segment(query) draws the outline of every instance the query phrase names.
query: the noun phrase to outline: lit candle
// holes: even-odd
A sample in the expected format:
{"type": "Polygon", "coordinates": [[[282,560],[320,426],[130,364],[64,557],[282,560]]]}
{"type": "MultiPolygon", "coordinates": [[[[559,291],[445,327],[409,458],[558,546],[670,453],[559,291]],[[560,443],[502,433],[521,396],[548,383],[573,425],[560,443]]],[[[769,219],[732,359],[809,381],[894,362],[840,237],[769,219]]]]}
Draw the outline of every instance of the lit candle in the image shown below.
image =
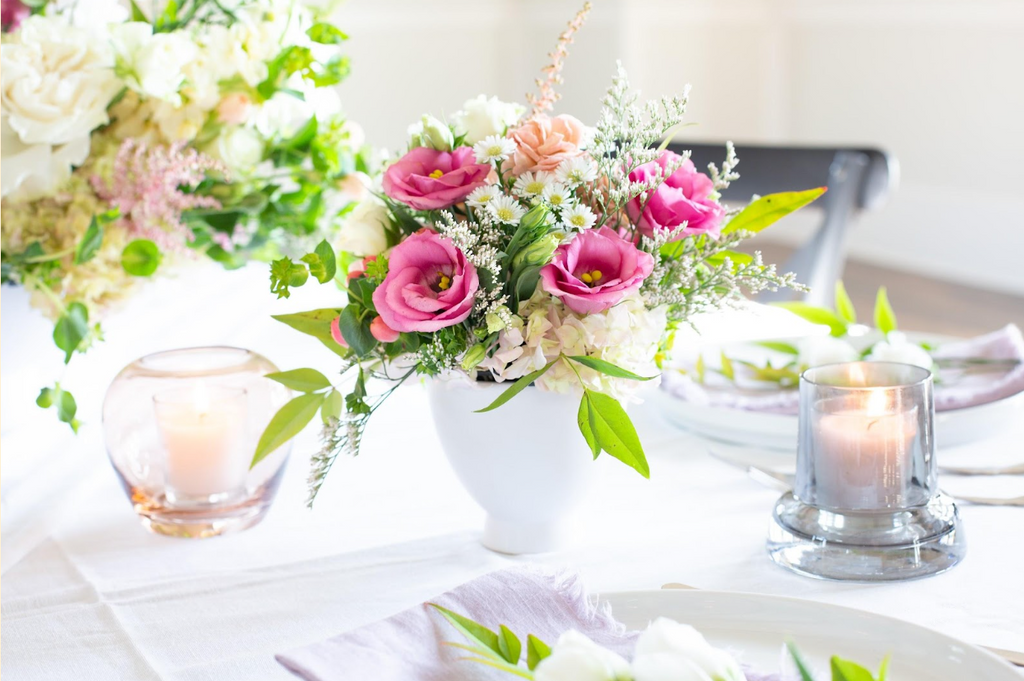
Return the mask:
{"type": "Polygon", "coordinates": [[[900,411],[891,396],[891,390],[880,387],[853,394],[845,398],[837,398],[824,401],[816,408],[822,412],[817,421],[819,449],[814,468],[818,504],[826,508],[847,509],[882,509],[899,505],[904,501],[903,494],[912,472],[912,450],[917,432],[917,407],[900,411]]]}
{"type": "Polygon", "coordinates": [[[244,491],[249,459],[245,446],[246,420],[246,391],[242,389],[210,388],[198,381],[192,389],[167,391],[154,396],[157,421],[166,456],[165,474],[168,498],[200,501],[244,491]]]}

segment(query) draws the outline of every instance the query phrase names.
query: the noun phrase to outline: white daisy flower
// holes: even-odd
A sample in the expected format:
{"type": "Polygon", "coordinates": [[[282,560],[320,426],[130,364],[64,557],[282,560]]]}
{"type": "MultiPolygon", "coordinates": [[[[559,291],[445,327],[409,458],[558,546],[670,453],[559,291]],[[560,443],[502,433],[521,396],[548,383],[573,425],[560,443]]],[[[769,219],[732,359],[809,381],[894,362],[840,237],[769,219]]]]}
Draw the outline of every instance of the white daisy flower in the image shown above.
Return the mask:
{"type": "Polygon", "coordinates": [[[495,200],[500,194],[500,188],[496,185],[492,184],[479,187],[475,189],[468,195],[467,200],[468,205],[477,208],[484,208],[495,200]]]}
{"type": "Polygon", "coordinates": [[[518,177],[514,183],[513,190],[519,196],[533,197],[542,195],[547,186],[554,182],[550,173],[543,171],[526,172],[518,177]]]}
{"type": "Polygon", "coordinates": [[[503,161],[513,154],[516,148],[516,144],[513,140],[496,135],[492,135],[487,137],[473,146],[477,162],[480,163],[499,162],[503,161]]]}
{"type": "Polygon", "coordinates": [[[504,223],[509,224],[517,224],[526,211],[514,197],[503,195],[489,202],[488,209],[497,221],[504,223]]]}
{"type": "Polygon", "coordinates": [[[594,181],[597,177],[597,171],[596,164],[587,156],[580,156],[563,161],[556,170],[556,176],[558,181],[568,185],[581,184],[594,181]]]}
{"type": "Polygon", "coordinates": [[[563,211],[561,218],[561,223],[564,228],[568,230],[581,231],[591,228],[596,222],[596,215],[588,206],[582,205],[574,205],[563,211]]]}
{"type": "Polygon", "coordinates": [[[542,195],[543,199],[553,208],[561,208],[572,204],[573,200],[573,194],[565,185],[556,182],[549,185],[543,190],[542,195]]]}

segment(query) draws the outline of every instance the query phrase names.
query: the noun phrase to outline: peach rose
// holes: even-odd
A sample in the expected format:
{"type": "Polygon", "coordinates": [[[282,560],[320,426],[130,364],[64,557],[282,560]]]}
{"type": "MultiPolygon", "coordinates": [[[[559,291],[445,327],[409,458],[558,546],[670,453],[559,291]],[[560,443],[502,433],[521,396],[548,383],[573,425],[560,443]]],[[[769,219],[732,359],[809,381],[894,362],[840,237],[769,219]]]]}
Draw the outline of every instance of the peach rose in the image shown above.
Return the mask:
{"type": "Polygon", "coordinates": [[[512,173],[517,176],[529,171],[542,171],[553,172],[565,160],[581,155],[588,132],[586,126],[573,116],[563,114],[553,117],[539,115],[527,121],[519,127],[509,131],[507,136],[516,142],[517,148],[512,158],[512,173]]]}

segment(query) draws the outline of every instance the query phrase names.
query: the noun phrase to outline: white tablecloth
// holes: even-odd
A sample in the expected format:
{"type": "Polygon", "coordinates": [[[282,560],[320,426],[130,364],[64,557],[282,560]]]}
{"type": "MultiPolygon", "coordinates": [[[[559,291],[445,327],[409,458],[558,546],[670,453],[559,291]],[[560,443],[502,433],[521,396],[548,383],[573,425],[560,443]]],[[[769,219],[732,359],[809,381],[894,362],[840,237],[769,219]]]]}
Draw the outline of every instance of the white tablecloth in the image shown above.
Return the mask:
{"type": "MultiPolygon", "coordinates": [[[[337,463],[313,511],[304,508],[307,453],[316,446],[314,432],[300,435],[278,499],[264,523],[246,532],[200,542],[149,535],[139,524],[105,457],[95,417],[76,441],[57,433],[50,441],[9,425],[5,393],[3,444],[4,498],[1,674],[15,681],[74,679],[288,679],[272,655],[385,617],[481,574],[514,563],[533,561],[579,569],[595,591],[651,589],[673,581],[704,588],[797,596],[874,611],[929,626],[969,641],[1024,650],[1024,509],[963,507],[969,547],[965,562],[949,573],[917,582],[884,585],[836,584],[799,577],[769,563],[763,546],[775,492],[759,486],[740,471],[708,457],[704,441],[675,429],[661,418],[656,396],[632,412],[652,463],[650,482],[605,456],[602,487],[582,511],[586,520],[574,545],[556,553],[520,559],[485,550],[477,541],[483,515],[456,481],[434,436],[422,386],[414,385],[397,393],[372,421],[360,458],[337,463]],[[47,494],[46,482],[72,477],[47,494]]],[[[225,312],[190,313],[191,325],[166,323],[159,339],[142,332],[130,347],[144,351],[194,342],[228,341],[262,350],[285,369],[310,364],[330,369],[327,353],[266,321],[267,300],[248,296],[241,287],[263,285],[261,274],[238,278],[238,296],[220,296],[225,312]],[[239,300],[259,301],[258,309],[240,308],[239,300]]],[[[98,401],[128,346],[111,335],[110,362],[99,357],[79,391],[80,402],[98,401]]],[[[949,456],[1019,456],[1024,452],[1024,427],[949,456]]],[[[272,306],[277,310],[316,307],[331,291],[323,290],[272,306]]],[[[4,344],[13,333],[4,315],[4,344]]]]}

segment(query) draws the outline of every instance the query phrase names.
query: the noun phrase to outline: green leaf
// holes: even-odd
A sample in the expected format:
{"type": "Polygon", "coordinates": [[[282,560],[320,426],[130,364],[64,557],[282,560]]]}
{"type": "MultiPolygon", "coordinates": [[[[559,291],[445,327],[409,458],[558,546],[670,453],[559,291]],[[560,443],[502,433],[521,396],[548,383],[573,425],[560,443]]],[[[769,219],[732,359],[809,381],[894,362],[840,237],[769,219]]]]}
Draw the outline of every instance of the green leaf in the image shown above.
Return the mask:
{"type": "Polygon", "coordinates": [[[853,662],[833,656],[830,661],[832,676],[833,681],[876,681],[874,675],[867,669],[853,662]]]}
{"type": "Polygon", "coordinates": [[[349,36],[332,24],[324,22],[318,22],[309,28],[306,32],[308,37],[313,41],[322,44],[339,44],[348,39],[349,36]]]}
{"type": "Polygon", "coordinates": [[[727,356],[724,351],[721,351],[720,356],[721,372],[728,380],[733,381],[735,380],[735,373],[732,361],[727,356]]]}
{"type": "Polygon", "coordinates": [[[706,264],[716,267],[720,265],[728,258],[734,265],[733,270],[735,271],[738,267],[751,264],[754,260],[754,256],[750,254],[727,249],[718,252],[706,259],[706,264]]]}
{"type": "Polygon", "coordinates": [[[361,357],[368,355],[377,345],[377,341],[370,331],[370,322],[368,315],[360,320],[360,311],[357,305],[349,305],[342,310],[339,325],[342,336],[354,352],[361,357]]]}
{"type": "Polygon", "coordinates": [[[895,313],[888,299],[886,287],[882,286],[877,290],[876,301],[874,311],[874,321],[876,328],[884,334],[886,334],[897,329],[897,321],[895,313]]]}
{"type": "Polygon", "coordinates": [[[273,417],[262,434],[259,441],[250,466],[251,468],[295,436],[310,422],[322,405],[326,395],[316,393],[297,396],[284,405],[273,417]]]}
{"type": "Polygon", "coordinates": [[[148,20],[144,13],[141,10],[135,0],[130,0],[131,14],[131,21],[136,22],[148,22],[148,20]]]}
{"type": "Polygon", "coordinates": [[[82,303],[74,302],[69,305],[66,312],[58,321],[54,328],[53,339],[58,348],[65,352],[65,365],[69,362],[74,352],[78,349],[81,342],[88,334],[88,310],[82,303]]]}
{"type": "Polygon", "coordinates": [[[282,372],[267,373],[266,377],[296,391],[307,393],[331,387],[331,382],[319,371],[309,368],[304,368],[282,372]]]}
{"type": "Polygon", "coordinates": [[[478,410],[474,413],[483,413],[491,411],[503,405],[509,401],[550,369],[558,359],[556,358],[540,369],[530,373],[520,378],[508,388],[496,399],[492,403],[486,407],[478,410]]]}
{"type": "Polygon", "coordinates": [[[775,303],[775,305],[788,310],[808,321],[817,324],[829,326],[831,336],[840,337],[846,335],[848,327],[846,322],[834,312],[825,308],[818,307],[797,301],[775,303]]]}
{"type": "Polygon", "coordinates": [[[101,247],[104,236],[104,231],[97,216],[94,215],[85,233],[76,248],[74,259],[74,265],[80,265],[87,262],[93,258],[101,247]]]}
{"type": "Polygon", "coordinates": [[[826,186],[797,192],[784,192],[763,196],[752,202],[741,212],[730,220],[722,230],[722,234],[727,234],[741,230],[756,233],[763,230],[787,215],[814,201],[826,192],[826,186]]]}
{"type": "Polygon", "coordinates": [[[433,603],[429,603],[429,605],[441,613],[467,640],[495,653],[499,658],[503,658],[500,648],[498,635],[484,626],[465,617],[433,603]]]}
{"type": "Polygon", "coordinates": [[[778,341],[759,341],[754,344],[759,346],[785,354],[795,355],[799,355],[799,351],[797,347],[789,343],[778,341]]]}
{"type": "Polygon", "coordinates": [[[802,681],[815,681],[815,680],[808,666],[794,643],[787,641],[786,646],[795,665],[800,675],[802,681]]]}
{"type": "Polygon", "coordinates": [[[76,419],[77,405],[75,399],[71,393],[61,388],[58,382],[54,388],[43,388],[36,400],[38,406],[45,409],[56,406],[59,420],[69,425],[76,434],[81,423],[76,419]]]}
{"type": "Polygon", "coordinates": [[[121,264],[125,271],[134,276],[147,277],[153,274],[160,264],[162,257],[160,250],[153,241],[146,239],[137,239],[129,243],[122,252],[121,264]]]}
{"type": "Polygon", "coordinates": [[[890,655],[886,655],[883,659],[880,666],[878,677],[877,681],[886,681],[888,672],[888,667],[890,659],[890,655]]]}
{"type": "Polygon", "coordinates": [[[311,336],[317,339],[326,347],[339,356],[344,357],[349,356],[349,351],[334,340],[331,334],[331,322],[340,315],[342,309],[324,308],[298,313],[271,316],[276,320],[281,322],[300,332],[311,336]]]}
{"type": "Polygon", "coordinates": [[[593,427],[598,443],[604,451],[636,470],[645,478],[650,478],[650,470],[638,436],[632,423],[620,403],[613,398],[602,393],[587,390],[594,414],[593,427]]]}
{"type": "Polygon", "coordinates": [[[842,281],[838,280],[835,286],[835,309],[840,318],[849,324],[856,324],[856,311],[842,281]]]}
{"type": "Polygon", "coordinates": [[[332,389],[327,395],[321,408],[321,417],[324,424],[328,424],[332,418],[336,419],[340,417],[343,406],[343,398],[340,392],[332,389]]]}
{"type": "Polygon", "coordinates": [[[569,356],[569,359],[609,376],[634,380],[643,381],[651,380],[658,377],[644,377],[619,367],[609,362],[596,358],[585,356],[569,356]]]}
{"type": "Polygon", "coordinates": [[[309,273],[305,265],[294,263],[287,256],[272,262],[270,271],[271,293],[275,293],[279,299],[290,297],[289,287],[301,287],[307,280],[309,273]]]}
{"type": "Polygon", "coordinates": [[[502,624],[500,625],[498,641],[500,653],[505,660],[514,665],[518,663],[521,654],[522,646],[520,640],[516,636],[509,628],[502,624]]]}
{"type": "Polygon", "coordinates": [[[326,240],[322,240],[316,247],[314,252],[320,259],[325,270],[323,278],[317,278],[322,284],[333,279],[337,272],[337,264],[336,255],[334,249],[326,240]]]}
{"type": "Polygon", "coordinates": [[[703,385],[705,381],[706,371],[706,366],[704,360],[703,355],[699,353],[695,366],[695,370],[697,383],[703,385]]]}
{"type": "Polygon", "coordinates": [[[591,450],[592,455],[595,459],[600,455],[601,448],[596,436],[594,423],[595,417],[593,406],[587,391],[584,391],[578,412],[577,421],[579,428],[591,450]]]}
{"type": "Polygon", "coordinates": [[[534,635],[530,634],[527,638],[527,666],[532,672],[541,661],[551,655],[551,648],[545,643],[534,635]]]}

